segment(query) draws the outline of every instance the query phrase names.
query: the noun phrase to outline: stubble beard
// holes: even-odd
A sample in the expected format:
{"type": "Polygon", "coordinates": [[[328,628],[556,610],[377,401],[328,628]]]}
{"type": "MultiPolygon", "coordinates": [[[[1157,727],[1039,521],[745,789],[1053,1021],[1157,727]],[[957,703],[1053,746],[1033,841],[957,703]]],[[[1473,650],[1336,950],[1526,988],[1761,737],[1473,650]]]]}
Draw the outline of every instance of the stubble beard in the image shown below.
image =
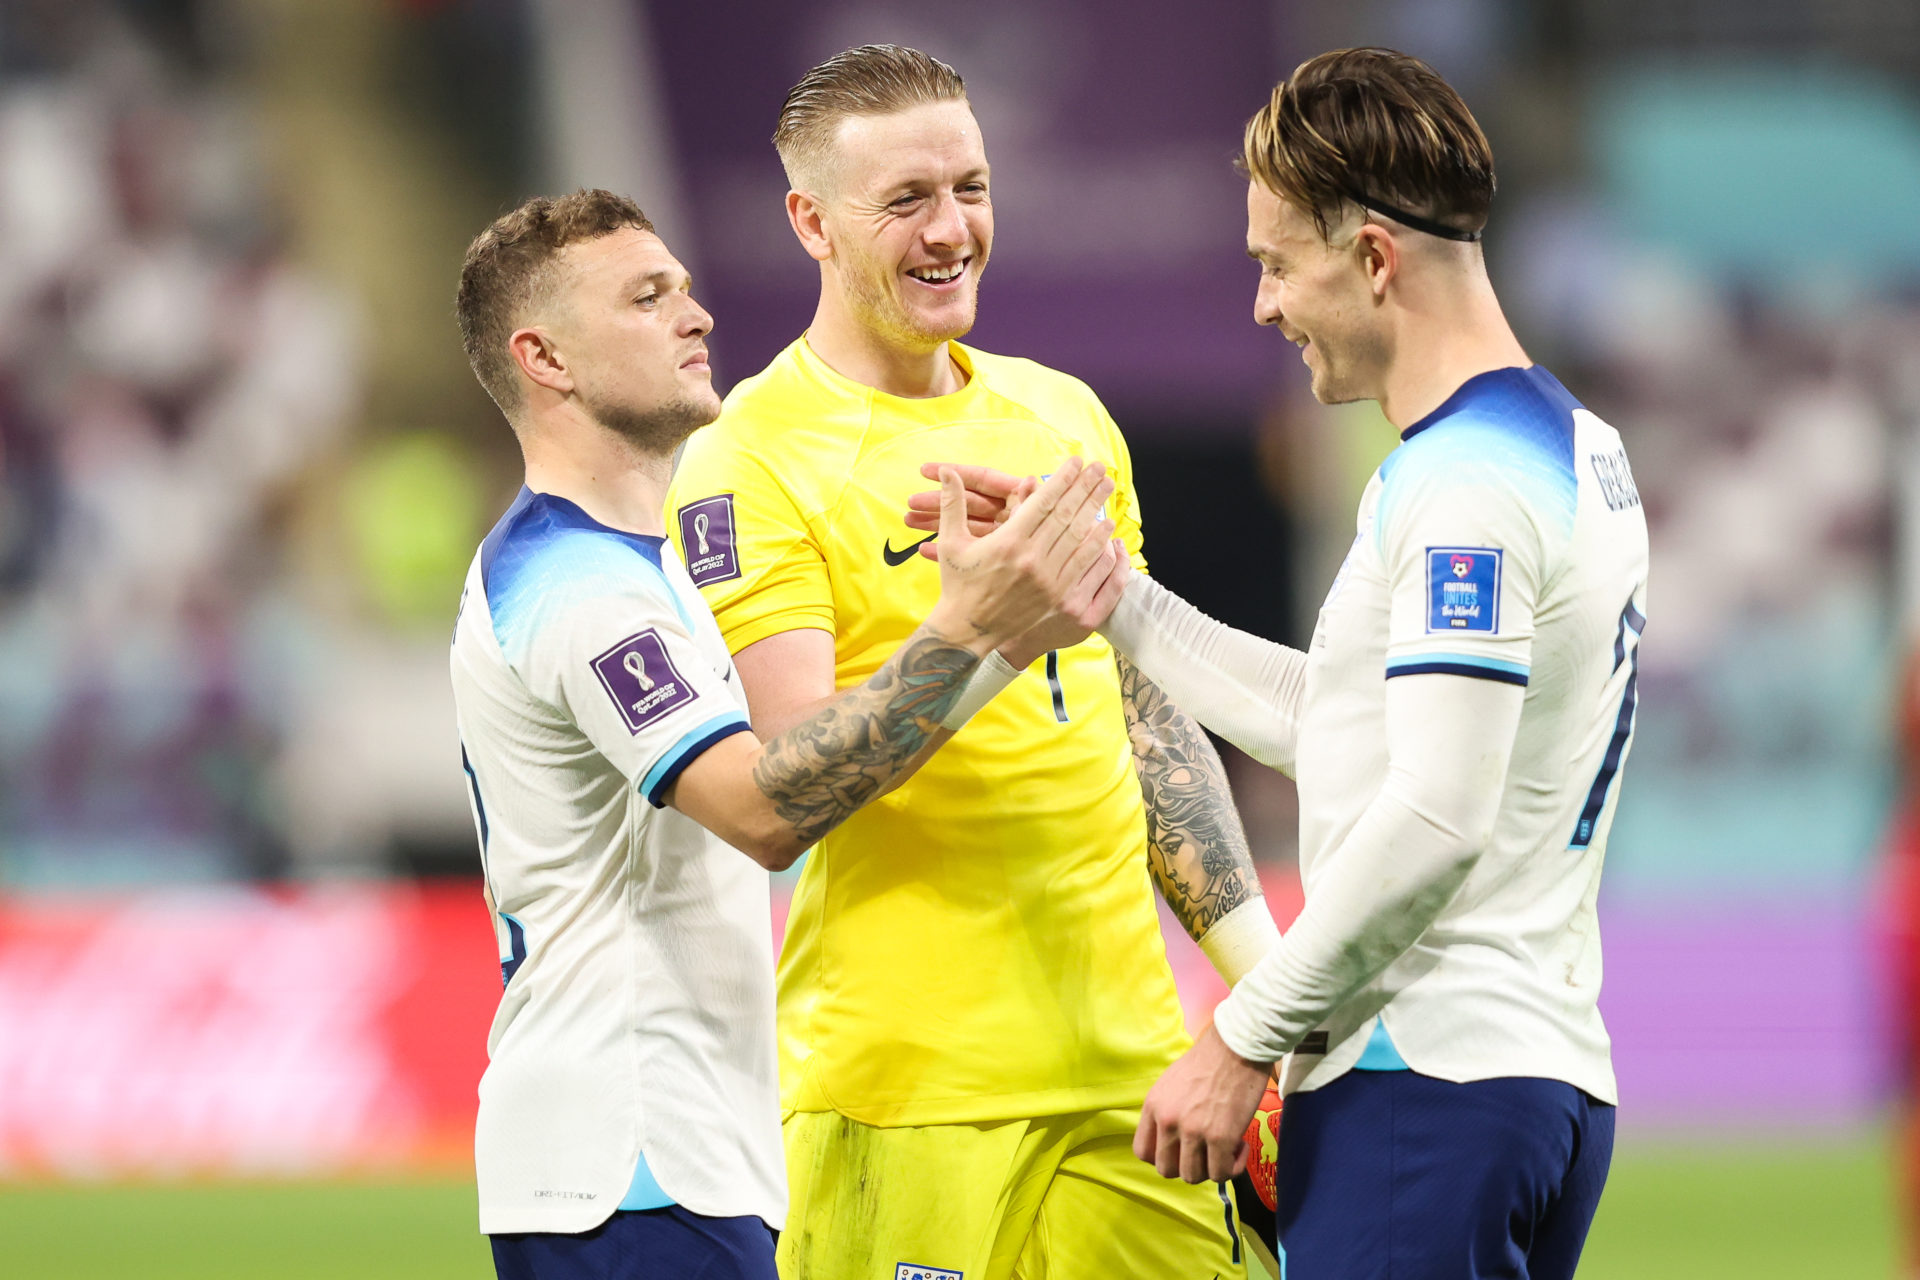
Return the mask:
{"type": "Polygon", "coordinates": [[[898,294],[889,292],[870,262],[861,262],[858,269],[844,273],[849,303],[864,327],[901,349],[924,354],[936,350],[942,343],[965,336],[973,327],[977,310],[978,282],[976,276],[964,316],[937,329],[918,322],[915,313],[898,294]]]}
{"type": "Polygon", "coordinates": [[[714,421],[719,413],[717,398],[682,394],[644,411],[628,405],[612,403],[585,405],[597,422],[641,453],[653,456],[671,456],[692,433],[714,421]]]}
{"type": "Polygon", "coordinates": [[[1321,339],[1314,339],[1321,361],[1319,370],[1311,370],[1310,389],[1316,400],[1325,405],[1337,405],[1379,399],[1380,391],[1359,385],[1363,380],[1354,371],[1360,368],[1378,370],[1384,362],[1385,352],[1378,340],[1369,336],[1357,336],[1345,341],[1336,340],[1344,355],[1335,359],[1321,339]]]}

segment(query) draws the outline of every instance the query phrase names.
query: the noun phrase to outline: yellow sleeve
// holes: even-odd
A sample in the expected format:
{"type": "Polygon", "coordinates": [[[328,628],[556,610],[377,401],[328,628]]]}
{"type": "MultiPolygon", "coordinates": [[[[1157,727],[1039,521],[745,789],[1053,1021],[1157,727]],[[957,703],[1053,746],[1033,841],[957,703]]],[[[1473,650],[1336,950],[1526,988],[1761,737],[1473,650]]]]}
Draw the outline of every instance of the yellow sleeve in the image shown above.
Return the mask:
{"type": "Polygon", "coordinates": [[[1113,499],[1116,534],[1130,555],[1134,568],[1143,573],[1147,571],[1147,563],[1143,553],[1142,521],[1138,496],[1133,481],[1133,471],[1128,447],[1117,424],[1103,405],[1095,398],[1098,427],[1104,437],[1111,461],[1110,466],[1115,485],[1113,499]]]}
{"type": "Polygon", "coordinates": [[[811,527],[804,502],[755,455],[727,436],[703,432],[691,438],[668,492],[668,533],[714,614],[728,646],[735,653],[760,640],[789,630],[815,628],[835,632],[836,618],[825,558],[811,527]]]}

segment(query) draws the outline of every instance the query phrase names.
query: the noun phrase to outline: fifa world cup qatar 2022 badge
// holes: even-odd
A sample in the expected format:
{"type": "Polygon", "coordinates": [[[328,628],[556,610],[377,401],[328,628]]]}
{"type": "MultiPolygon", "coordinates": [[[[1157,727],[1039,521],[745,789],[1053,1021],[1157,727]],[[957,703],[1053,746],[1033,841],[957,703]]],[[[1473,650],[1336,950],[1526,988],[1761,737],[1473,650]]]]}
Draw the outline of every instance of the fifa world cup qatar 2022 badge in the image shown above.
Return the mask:
{"type": "Polygon", "coordinates": [[[700,587],[741,577],[741,573],[736,548],[734,494],[722,494],[681,506],[678,512],[681,540],[689,576],[695,585],[700,587]]]}
{"type": "Polygon", "coordinates": [[[651,628],[625,639],[593,660],[593,666],[604,688],[621,712],[631,732],[636,732],[694,699],[695,693],[672,663],[660,634],[651,628]]]}
{"type": "Polygon", "coordinates": [[[1428,547],[1427,551],[1429,603],[1428,632],[1497,632],[1503,551],[1493,547],[1428,547]]]}

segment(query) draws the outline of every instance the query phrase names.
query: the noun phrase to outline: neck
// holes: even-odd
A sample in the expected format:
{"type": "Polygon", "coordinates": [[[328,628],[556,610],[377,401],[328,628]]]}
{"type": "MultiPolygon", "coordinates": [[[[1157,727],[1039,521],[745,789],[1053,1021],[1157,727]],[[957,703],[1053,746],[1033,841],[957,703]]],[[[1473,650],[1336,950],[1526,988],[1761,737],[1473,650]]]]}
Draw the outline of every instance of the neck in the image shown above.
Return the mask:
{"type": "Polygon", "coordinates": [[[823,274],[823,286],[819,304],[805,339],[813,352],[838,374],[883,393],[904,398],[930,398],[951,394],[965,387],[967,378],[951,356],[950,344],[943,341],[931,350],[903,348],[860,322],[845,303],[836,282],[823,274]]]}
{"type": "Polygon", "coordinates": [[[664,503],[672,468],[672,456],[649,453],[588,417],[568,402],[536,415],[520,433],[529,490],[569,499],[600,524],[622,531],[653,536],[664,536],[664,503]]]}
{"type": "Polygon", "coordinates": [[[1473,270],[1467,286],[1401,299],[1402,320],[1393,339],[1389,370],[1378,398],[1382,411],[1396,429],[1403,431],[1433,411],[1466,381],[1479,374],[1506,367],[1527,367],[1532,363],[1509,326],[1483,270],[1473,270]]]}

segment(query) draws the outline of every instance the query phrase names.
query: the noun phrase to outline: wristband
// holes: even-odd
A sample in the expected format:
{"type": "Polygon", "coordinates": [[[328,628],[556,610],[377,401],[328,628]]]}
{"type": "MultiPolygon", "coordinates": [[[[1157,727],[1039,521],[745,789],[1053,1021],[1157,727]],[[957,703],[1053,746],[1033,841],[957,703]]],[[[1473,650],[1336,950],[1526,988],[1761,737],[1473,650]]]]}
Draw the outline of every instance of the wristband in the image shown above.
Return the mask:
{"type": "Polygon", "coordinates": [[[996,649],[978,664],[953,706],[941,722],[943,728],[957,731],[963,727],[971,718],[1019,675],[1020,671],[1005,660],[996,649]]]}
{"type": "Polygon", "coordinates": [[[1282,937],[1262,897],[1256,897],[1236,907],[1215,923],[1199,941],[1200,948],[1230,988],[1255,967],[1282,937]]]}

